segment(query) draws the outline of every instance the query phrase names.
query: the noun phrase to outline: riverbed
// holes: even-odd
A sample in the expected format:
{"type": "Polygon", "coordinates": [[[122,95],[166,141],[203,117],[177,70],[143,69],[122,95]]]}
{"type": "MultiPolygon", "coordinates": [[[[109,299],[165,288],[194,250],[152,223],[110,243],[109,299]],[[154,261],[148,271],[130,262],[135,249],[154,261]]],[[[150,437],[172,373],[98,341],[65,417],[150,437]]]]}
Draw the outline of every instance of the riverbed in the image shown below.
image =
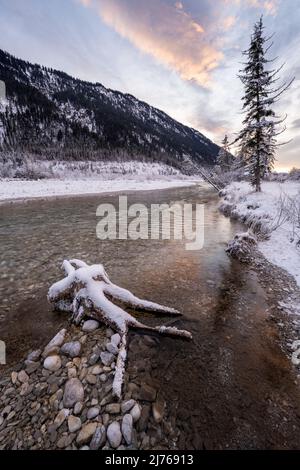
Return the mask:
{"type": "MultiPolygon", "coordinates": [[[[169,448],[191,449],[196,448],[297,448],[300,444],[300,396],[295,374],[289,360],[281,349],[276,325],[268,321],[270,307],[265,288],[261,284],[255,271],[229,258],[224,251],[227,243],[241,227],[238,222],[232,222],[218,211],[218,197],[208,185],[202,184],[194,187],[132,193],[128,195],[128,204],[141,203],[147,205],[158,203],[175,204],[196,203],[205,205],[205,235],[203,249],[196,251],[186,251],[186,240],[98,240],[96,236],[96,209],[100,203],[118,204],[118,194],[28,202],[1,206],[0,237],[2,254],[0,280],[1,316],[1,339],[6,340],[8,367],[24,357],[27,351],[44,344],[68,321],[66,315],[53,313],[46,299],[48,287],[63,276],[60,267],[63,259],[76,257],[90,263],[103,263],[112,281],[132,291],[137,295],[178,309],[184,316],[175,324],[193,332],[193,342],[163,338],[158,341],[150,363],[146,364],[134,341],[129,353],[128,370],[131,381],[155,383],[167,405],[167,413],[174,426],[170,433],[169,448]],[[176,437],[172,445],[172,431],[176,437]]],[[[168,318],[161,319],[144,316],[143,320],[151,324],[167,322],[168,318]]]]}

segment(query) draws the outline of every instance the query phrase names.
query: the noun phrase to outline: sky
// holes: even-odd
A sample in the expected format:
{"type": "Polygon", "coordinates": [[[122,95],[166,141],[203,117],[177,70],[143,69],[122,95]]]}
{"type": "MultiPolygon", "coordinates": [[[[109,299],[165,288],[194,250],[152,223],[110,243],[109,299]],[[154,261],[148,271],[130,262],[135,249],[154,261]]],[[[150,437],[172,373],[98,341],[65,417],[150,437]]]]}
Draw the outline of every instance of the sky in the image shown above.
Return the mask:
{"type": "Polygon", "coordinates": [[[281,73],[282,81],[295,77],[293,85],[276,105],[276,111],[287,115],[287,131],[282,137],[282,142],[290,141],[278,149],[277,170],[287,170],[294,166],[300,167],[300,137],[299,133],[300,127],[300,0],[80,0],[0,0],[0,48],[20,58],[61,70],[81,79],[101,83],[107,87],[131,94],[166,112],[179,121],[195,128],[219,144],[226,133],[232,141],[240,129],[242,120],[242,86],[237,76],[243,60],[242,51],[248,47],[254,22],[263,14],[267,35],[274,33],[273,46],[269,53],[270,58],[278,57],[276,64],[286,63],[281,73]]]}

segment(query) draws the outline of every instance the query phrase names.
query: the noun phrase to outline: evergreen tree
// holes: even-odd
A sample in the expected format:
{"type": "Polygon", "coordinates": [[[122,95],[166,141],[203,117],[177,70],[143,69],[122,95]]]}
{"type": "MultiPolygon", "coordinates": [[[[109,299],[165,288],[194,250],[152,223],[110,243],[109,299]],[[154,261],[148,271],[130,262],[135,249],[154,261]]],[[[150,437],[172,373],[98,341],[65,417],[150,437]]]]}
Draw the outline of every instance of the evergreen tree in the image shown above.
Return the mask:
{"type": "Polygon", "coordinates": [[[221,169],[227,171],[230,169],[232,162],[232,156],[230,152],[230,146],[229,142],[228,137],[226,134],[222,142],[222,147],[221,147],[217,158],[217,162],[221,169]]]}
{"type": "Polygon", "coordinates": [[[261,179],[269,172],[273,169],[277,145],[277,136],[285,130],[285,127],[279,126],[287,119],[278,117],[272,108],[274,104],[279,98],[282,93],[289,88],[293,80],[278,87],[274,86],[278,79],[278,74],[282,66],[274,70],[268,70],[268,65],[275,60],[268,60],[265,56],[274,43],[270,43],[271,37],[267,38],[264,34],[263,17],[255,25],[249,49],[242,53],[248,58],[239,76],[245,88],[245,93],[243,99],[243,110],[246,114],[243,124],[243,128],[239,134],[235,142],[239,141],[241,150],[246,166],[248,167],[252,185],[256,188],[256,191],[261,191],[261,179]]]}

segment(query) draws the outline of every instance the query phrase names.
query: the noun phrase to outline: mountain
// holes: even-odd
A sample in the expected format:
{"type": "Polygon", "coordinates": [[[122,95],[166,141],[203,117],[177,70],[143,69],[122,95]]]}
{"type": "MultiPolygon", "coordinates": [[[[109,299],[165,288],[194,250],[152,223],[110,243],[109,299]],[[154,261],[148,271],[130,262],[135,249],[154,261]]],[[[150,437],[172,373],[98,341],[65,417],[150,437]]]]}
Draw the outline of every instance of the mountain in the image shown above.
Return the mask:
{"type": "Polygon", "coordinates": [[[0,150],[16,150],[20,156],[30,153],[35,159],[60,160],[120,160],[137,159],[141,160],[160,161],[180,168],[186,161],[210,166],[215,163],[219,147],[199,132],[176,121],[163,112],[137,99],[131,95],[108,89],[99,83],[91,83],[73,78],[65,73],[20,60],[5,52],[0,50],[0,80],[5,82],[7,100],[5,104],[0,102],[0,150]]]}

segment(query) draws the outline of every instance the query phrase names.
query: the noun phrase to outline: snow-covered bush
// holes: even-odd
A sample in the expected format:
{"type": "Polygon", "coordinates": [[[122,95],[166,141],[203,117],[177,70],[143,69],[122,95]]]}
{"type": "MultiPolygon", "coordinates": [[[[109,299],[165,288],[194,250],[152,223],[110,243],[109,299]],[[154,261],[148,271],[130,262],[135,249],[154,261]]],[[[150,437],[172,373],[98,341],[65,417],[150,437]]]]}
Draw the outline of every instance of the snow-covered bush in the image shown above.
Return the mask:
{"type": "Polygon", "coordinates": [[[296,244],[297,247],[300,247],[300,189],[297,194],[293,196],[290,196],[282,192],[280,197],[279,204],[279,212],[283,221],[283,223],[287,221],[291,227],[290,234],[290,241],[296,244]]]}
{"type": "Polygon", "coordinates": [[[55,179],[93,179],[108,180],[119,179],[125,175],[129,179],[137,176],[144,180],[157,178],[161,179],[170,177],[183,178],[185,177],[179,170],[169,165],[162,163],[147,161],[135,161],[131,160],[125,161],[71,161],[49,160],[38,160],[32,155],[19,155],[17,152],[5,153],[0,153],[0,178],[16,178],[30,180],[35,180],[48,178],[55,179]]]}
{"type": "Polygon", "coordinates": [[[288,179],[295,181],[299,181],[300,179],[300,169],[296,168],[294,168],[289,172],[288,179]]]}
{"type": "Polygon", "coordinates": [[[250,262],[252,253],[254,248],[257,244],[257,240],[255,236],[251,231],[248,231],[243,233],[237,233],[234,238],[234,239],[229,242],[226,252],[231,256],[243,262],[250,262]]]}

